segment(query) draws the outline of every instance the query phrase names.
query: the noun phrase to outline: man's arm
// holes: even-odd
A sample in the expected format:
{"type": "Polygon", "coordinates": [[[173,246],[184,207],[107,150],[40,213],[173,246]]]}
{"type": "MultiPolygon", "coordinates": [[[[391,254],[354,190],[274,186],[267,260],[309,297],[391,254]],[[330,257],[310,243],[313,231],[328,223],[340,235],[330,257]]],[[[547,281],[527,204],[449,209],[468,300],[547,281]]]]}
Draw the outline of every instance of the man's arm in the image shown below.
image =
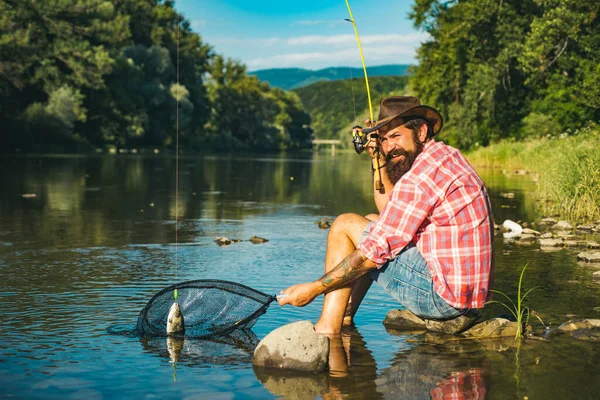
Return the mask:
{"type": "Polygon", "coordinates": [[[317,296],[340,288],[348,284],[376,267],[376,264],[364,256],[359,250],[356,250],[343,260],[333,269],[314,282],[299,284],[290,287],[280,292],[287,295],[279,301],[280,305],[290,304],[299,307],[305,306],[314,300],[317,296]]]}

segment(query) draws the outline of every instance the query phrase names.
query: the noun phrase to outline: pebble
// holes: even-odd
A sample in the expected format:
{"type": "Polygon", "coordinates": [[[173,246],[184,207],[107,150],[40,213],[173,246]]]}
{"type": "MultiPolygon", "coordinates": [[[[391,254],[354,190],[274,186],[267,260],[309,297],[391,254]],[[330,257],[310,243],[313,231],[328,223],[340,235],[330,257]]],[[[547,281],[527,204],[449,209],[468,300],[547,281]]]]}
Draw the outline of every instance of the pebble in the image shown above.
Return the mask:
{"type": "Polygon", "coordinates": [[[562,239],[540,239],[539,242],[542,247],[561,247],[565,244],[564,243],[562,239]]]}

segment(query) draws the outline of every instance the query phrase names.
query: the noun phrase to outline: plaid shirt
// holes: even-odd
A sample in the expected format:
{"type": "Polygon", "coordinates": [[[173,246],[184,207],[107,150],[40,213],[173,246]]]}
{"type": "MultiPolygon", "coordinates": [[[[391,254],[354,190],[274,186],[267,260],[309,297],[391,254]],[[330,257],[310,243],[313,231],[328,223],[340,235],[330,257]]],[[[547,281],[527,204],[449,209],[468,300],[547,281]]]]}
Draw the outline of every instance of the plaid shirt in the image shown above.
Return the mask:
{"type": "Polygon", "coordinates": [[[395,184],[386,207],[371,228],[368,236],[358,248],[361,252],[380,267],[398,255],[408,243],[413,242],[426,260],[431,273],[434,289],[447,303],[456,308],[481,308],[491,296],[489,291],[493,272],[493,226],[490,202],[483,182],[465,158],[458,150],[439,142],[431,141],[425,144],[423,151],[416,159],[411,169],[395,184]]]}

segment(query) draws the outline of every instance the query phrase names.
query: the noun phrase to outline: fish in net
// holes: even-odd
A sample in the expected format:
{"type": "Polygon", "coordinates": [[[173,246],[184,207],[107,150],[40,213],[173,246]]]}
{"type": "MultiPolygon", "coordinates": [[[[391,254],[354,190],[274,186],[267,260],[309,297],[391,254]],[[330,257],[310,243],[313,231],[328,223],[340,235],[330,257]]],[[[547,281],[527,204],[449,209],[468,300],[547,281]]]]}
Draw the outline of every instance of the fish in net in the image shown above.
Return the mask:
{"type": "Polygon", "coordinates": [[[141,336],[167,336],[167,324],[170,309],[174,302],[177,302],[184,320],[184,332],[168,334],[168,336],[177,336],[189,338],[206,339],[227,335],[236,330],[251,328],[259,317],[264,314],[269,306],[277,297],[266,294],[241,284],[233,282],[218,280],[194,280],[175,284],[162,290],[153,296],[137,317],[136,333],[141,336]],[[178,296],[175,301],[175,290],[178,296]]]}

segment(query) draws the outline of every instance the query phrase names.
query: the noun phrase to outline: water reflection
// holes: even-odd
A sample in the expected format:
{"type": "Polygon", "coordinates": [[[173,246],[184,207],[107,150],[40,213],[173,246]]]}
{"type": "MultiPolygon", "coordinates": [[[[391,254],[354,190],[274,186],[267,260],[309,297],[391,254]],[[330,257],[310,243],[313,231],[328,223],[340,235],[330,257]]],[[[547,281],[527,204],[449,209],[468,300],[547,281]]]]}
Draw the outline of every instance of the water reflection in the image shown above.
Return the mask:
{"type": "Polygon", "coordinates": [[[258,342],[257,336],[251,330],[238,330],[226,336],[210,340],[200,340],[164,337],[140,337],[139,341],[144,351],[162,358],[167,359],[172,363],[181,363],[187,366],[210,368],[216,365],[230,366],[243,365],[248,365],[251,361],[254,350],[258,342]]]}

